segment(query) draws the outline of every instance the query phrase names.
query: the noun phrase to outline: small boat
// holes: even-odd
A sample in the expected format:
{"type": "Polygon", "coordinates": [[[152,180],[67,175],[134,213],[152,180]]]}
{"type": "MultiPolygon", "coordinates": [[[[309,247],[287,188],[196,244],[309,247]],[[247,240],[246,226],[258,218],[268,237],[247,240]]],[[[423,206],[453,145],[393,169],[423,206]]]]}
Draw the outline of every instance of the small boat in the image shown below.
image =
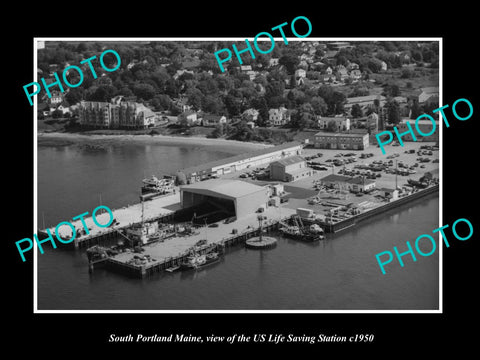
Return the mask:
{"type": "Polygon", "coordinates": [[[174,272],[178,270],[180,270],[181,267],[178,265],[176,266],[172,266],[168,268],[167,268],[164,270],[171,273],[174,272]]]}
{"type": "Polygon", "coordinates": [[[283,223],[279,230],[284,236],[297,240],[300,240],[308,242],[313,242],[325,239],[324,238],[324,231],[321,227],[316,224],[313,224],[309,226],[303,226],[303,227],[296,225],[290,225],[283,223]]]}
{"type": "Polygon", "coordinates": [[[159,195],[163,195],[174,191],[174,179],[169,176],[164,176],[164,178],[160,179],[153,175],[149,178],[142,179],[142,185],[141,190],[142,196],[146,196],[149,197],[159,195]]]}
{"type": "Polygon", "coordinates": [[[179,267],[183,270],[189,270],[194,269],[196,270],[215,263],[219,261],[221,257],[219,252],[212,251],[206,254],[200,255],[196,253],[191,254],[179,267]]]}

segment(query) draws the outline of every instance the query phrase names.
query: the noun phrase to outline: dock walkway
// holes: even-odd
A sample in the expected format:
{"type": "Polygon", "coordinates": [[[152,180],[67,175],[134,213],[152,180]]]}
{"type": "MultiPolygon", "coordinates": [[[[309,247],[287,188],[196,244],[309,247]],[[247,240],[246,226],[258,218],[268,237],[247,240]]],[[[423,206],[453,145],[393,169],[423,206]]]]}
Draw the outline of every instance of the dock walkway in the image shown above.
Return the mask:
{"type": "MultiPolygon", "coordinates": [[[[142,203],[132,205],[116,209],[111,209],[116,223],[106,228],[102,228],[95,225],[91,216],[85,217],[84,220],[89,230],[89,234],[77,235],[72,243],[77,248],[89,247],[94,244],[98,244],[99,240],[115,237],[118,231],[132,226],[134,224],[141,223],[142,219],[142,203]]],[[[173,217],[176,210],[180,208],[180,192],[152,199],[144,202],[144,221],[161,220],[167,221],[173,217]]],[[[58,230],[59,235],[65,239],[70,239],[72,236],[71,228],[67,226],[61,226],[58,230]]],[[[97,213],[96,218],[100,224],[106,224],[109,220],[109,214],[105,212],[101,214],[97,213]]],[[[80,219],[75,221],[69,221],[74,225],[76,229],[84,229],[80,219]]],[[[39,230],[39,236],[47,236],[46,230],[39,230]]],[[[48,228],[55,238],[55,227],[48,228]]]]}
{"type": "MultiPolygon", "coordinates": [[[[206,244],[197,250],[200,252],[221,247],[229,247],[241,243],[250,238],[259,235],[259,225],[257,219],[257,214],[253,214],[228,224],[220,223],[218,227],[205,227],[198,229],[197,233],[190,236],[181,236],[169,238],[162,242],[156,242],[142,246],[144,251],[140,255],[133,252],[124,252],[109,258],[107,261],[109,267],[119,269],[134,275],[142,277],[155,272],[160,272],[171,266],[179,265],[189,254],[199,240],[207,240],[206,244]],[[135,255],[151,259],[135,266],[131,262],[135,255]]],[[[270,207],[262,214],[267,217],[262,226],[267,231],[278,228],[280,221],[284,221],[295,213],[294,209],[270,207]]]]}

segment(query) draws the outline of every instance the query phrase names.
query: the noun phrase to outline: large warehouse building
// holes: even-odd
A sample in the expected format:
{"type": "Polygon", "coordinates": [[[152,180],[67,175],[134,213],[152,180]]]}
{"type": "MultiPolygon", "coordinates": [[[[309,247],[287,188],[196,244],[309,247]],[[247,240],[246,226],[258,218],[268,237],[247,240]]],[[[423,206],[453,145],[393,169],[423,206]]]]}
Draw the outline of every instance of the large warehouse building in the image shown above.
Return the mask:
{"type": "Polygon", "coordinates": [[[207,163],[180,170],[176,175],[177,179],[177,184],[181,185],[194,183],[214,176],[218,176],[243,170],[250,167],[264,166],[274,161],[301,154],[304,146],[299,142],[289,142],[283,144],[254,151],[207,163]]]}
{"type": "Polygon", "coordinates": [[[182,186],[180,188],[181,196],[181,204],[183,208],[195,207],[207,203],[213,204],[229,213],[233,213],[238,218],[254,213],[261,207],[266,205],[268,201],[268,192],[267,188],[238,180],[211,179],[193,184],[182,186]]]}
{"type": "Polygon", "coordinates": [[[274,180],[278,180],[288,182],[294,181],[312,175],[313,170],[307,167],[306,160],[299,156],[293,156],[288,158],[287,158],[270,163],[270,179],[274,180]]]}

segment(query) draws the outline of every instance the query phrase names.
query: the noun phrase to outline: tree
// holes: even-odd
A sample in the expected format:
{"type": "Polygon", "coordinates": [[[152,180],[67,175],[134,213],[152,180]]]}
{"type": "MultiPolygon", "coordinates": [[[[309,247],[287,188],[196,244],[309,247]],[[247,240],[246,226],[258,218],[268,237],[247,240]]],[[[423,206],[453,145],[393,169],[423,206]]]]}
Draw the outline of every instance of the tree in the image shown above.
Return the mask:
{"type": "Polygon", "coordinates": [[[279,58],[279,64],[284,65],[288,73],[290,74],[294,73],[296,68],[300,62],[299,57],[292,53],[288,53],[279,58]]]}
{"type": "Polygon", "coordinates": [[[224,128],[223,124],[218,124],[212,132],[210,136],[210,137],[214,138],[218,138],[223,136],[224,134],[224,128]]]}
{"type": "Polygon", "coordinates": [[[199,89],[195,88],[191,88],[189,89],[188,89],[186,94],[188,103],[190,105],[196,110],[198,110],[202,109],[202,104],[204,96],[204,95],[199,89]]]}
{"type": "Polygon", "coordinates": [[[352,117],[355,118],[363,117],[363,112],[359,104],[355,104],[352,106],[351,113],[352,117]]]}
{"type": "Polygon", "coordinates": [[[232,93],[231,91],[226,97],[224,101],[227,111],[230,117],[233,117],[239,115],[241,111],[241,100],[230,93],[232,93]]]}
{"type": "Polygon", "coordinates": [[[402,69],[401,74],[401,78],[411,78],[415,76],[415,72],[411,69],[407,67],[406,67],[402,69]]]}
{"type": "Polygon", "coordinates": [[[367,66],[373,73],[377,73],[381,71],[381,67],[382,67],[381,63],[378,59],[372,58],[367,62],[367,66]]]}
{"type": "Polygon", "coordinates": [[[337,123],[333,120],[330,120],[327,124],[327,126],[326,131],[331,132],[336,132],[338,131],[338,127],[337,123]]]}
{"type": "Polygon", "coordinates": [[[387,84],[384,88],[384,92],[383,92],[385,96],[395,97],[401,95],[401,92],[399,86],[396,84],[387,84]]]}
{"type": "Polygon", "coordinates": [[[73,88],[68,91],[68,93],[66,93],[65,98],[69,103],[73,105],[79,102],[83,99],[84,93],[85,92],[83,88],[81,87],[76,87],[78,88],[73,88]]]}
{"type": "Polygon", "coordinates": [[[61,110],[55,109],[57,110],[54,110],[52,114],[52,118],[56,119],[59,118],[63,117],[63,112],[61,110]]]}
{"type": "Polygon", "coordinates": [[[312,106],[313,110],[316,115],[325,115],[327,111],[328,107],[324,99],[318,96],[315,96],[311,98],[310,103],[312,106]]]}
{"type": "Polygon", "coordinates": [[[390,123],[395,125],[399,123],[400,121],[400,107],[398,103],[394,100],[391,100],[386,103],[388,120],[390,123]]]}
{"type": "Polygon", "coordinates": [[[264,97],[260,97],[262,98],[257,98],[252,101],[252,105],[259,113],[259,115],[257,119],[257,123],[260,127],[261,126],[265,125],[265,123],[269,118],[269,110],[268,105],[264,97]]]}
{"type": "Polygon", "coordinates": [[[413,101],[413,103],[410,109],[411,110],[411,114],[410,118],[413,119],[415,119],[420,115],[421,111],[418,101],[413,101]]]}
{"type": "Polygon", "coordinates": [[[172,98],[177,98],[179,94],[179,89],[177,83],[174,79],[171,78],[167,80],[165,84],[165,94],[169,95],[172,98]]]}
{"type": "Polygon", "coordinates": [[[140,99],[147,100],[149,100],[153,98],[155,94],[155,90],[153,86],[152,85],[143,83],[138,83],[140,84],[135,84],[133,88],[133,92],[136,97],[140,99]]]}
{"type": "Polygon", "coordinates": [[[152,105],[156,111],[168,110],[170,107],[172,102],[170,98],[166,95],[164,94],[160,94],[155,96],[154,96],[151,102],[152,105]]]}
{"type": "Polygon", "coordinates": [[[240,121],[231,129],[232,133],[233,134],[229,136],[229,139],[237,140],[242,141],[248,141],[253,139],[254,137],[254,133],[252,129],[247,125],[245,121],[240,121]]]}
{"type": "Polygon", "coordinates": [[[102,85],[100,86],[95,86],[91,87],[86,91],[85,95],[86,99],[90,101],[109,102],[114,95],[115,97],[116,91],[116,89],[112,86],[102,85]]]}
{"type": "Polygon", "coordinates": [[[214,114],[220,114],[224,112],[225,108],[225,106],[222,100],[222,99],[217,96],[212,95],[208,95],[202,98],[202,109],[206,112],[214,114]]]}

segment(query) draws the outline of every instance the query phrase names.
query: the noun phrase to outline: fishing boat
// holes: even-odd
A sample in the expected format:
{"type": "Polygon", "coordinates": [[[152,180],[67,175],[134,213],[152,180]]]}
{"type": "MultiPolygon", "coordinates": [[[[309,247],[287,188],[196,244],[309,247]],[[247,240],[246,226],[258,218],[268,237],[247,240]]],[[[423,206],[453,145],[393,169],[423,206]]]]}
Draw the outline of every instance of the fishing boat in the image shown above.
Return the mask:
{"type": "Polygon", "coordinates": [[[118,254],[118,251],[111,248],[99,246],[100,245],[95,245],[91,247],[89,247],[86,251],[87,257],[89,262],[92,263],[99,262],[105,260],[110,257],[118,254]]]}
{"type": "Polygon", "coordinates": [[[221,258],[220,253],[215,251],[211,251],[211,252],[201,255],[197,253],[190,254],[188,258],[180,265],[181,270],[190,270],[194,269],[197,270],[206,266],[219,262],[221,258]]]}
{"type": "Polygon", "coordinates": [[[160,179],[153,175],[149,178],[142,179],[141,196],[141,200],[146,200],[153,197],[170,193],[174,191],[174,178],[166,176],[164,178],[160,179]]]}
{"type": "Polygon", "coordinates": [[[125,230],[126,238],[130,241],[132,246],[139,245],[143,245],[163,239],[165,236],[164,232],[161,230],[157,221],[144,221],[144,203],[142,200],[142,205],[141,222],[130,227],[125,230]]]}
{"type": "Polygon", "coordinates": [[[309,242],[313,242],[325,239],[324,230],[317,224],[312,224],[308,226],[305,225],[300,221],[294,218],[295,225],[291,225],[287,223],[282,222],[279,231],[285,236],[293,239],[298,240],[309,242]]]}

